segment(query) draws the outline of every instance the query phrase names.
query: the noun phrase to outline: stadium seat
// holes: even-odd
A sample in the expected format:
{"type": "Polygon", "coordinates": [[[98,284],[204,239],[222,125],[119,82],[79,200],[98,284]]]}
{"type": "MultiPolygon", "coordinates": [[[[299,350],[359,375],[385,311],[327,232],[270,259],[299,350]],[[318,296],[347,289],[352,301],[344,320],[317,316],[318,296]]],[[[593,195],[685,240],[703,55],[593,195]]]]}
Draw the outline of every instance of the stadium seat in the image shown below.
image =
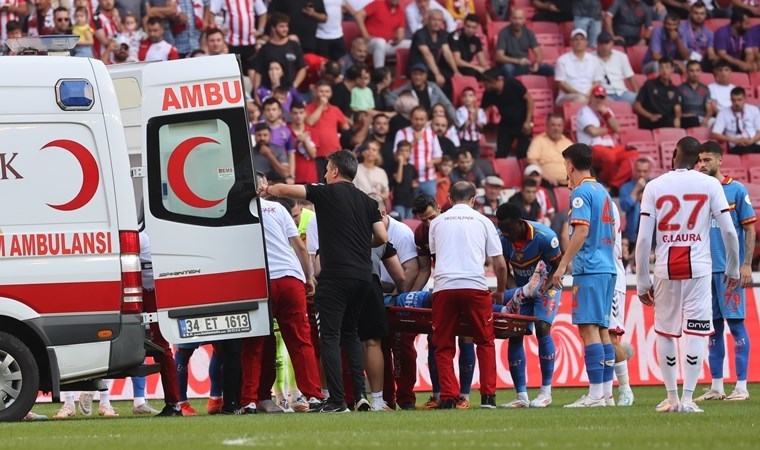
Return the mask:
{"type": "Polygon", "coordinates": [[[678,128],[660,128],[653,130],[653,137],[655,142],[659,144],[665,141],[676,141],[687,135],[684,129],[678,128]]]}
{"type": "Polygon", "coordinates": [[[495,50],[498,37],[500,31],[511,23],[507,21],[493,21],[487,24],[486,30],[488,37],[489,48],[492,52],[492,54],[495,54],[495,50]]]}
{"type": "Polygon", "coordinates": [[[753,205],[757,205],[756,207],[760,208],[760,184],[752,182],[746,185],[748,192],[753,203],[753,205]]]}
{"type": "Polygon", "coordinates": [[[679,86],[682,82],[682,78],[680,74],[674,73],[671,76],[671,83],[675,86],[679,86]]]}
{"type": "MultiPolygon", "coordinates": [[[[756,184],[760,185],[760,167],[755,166],[757,167],[749,167],[748,171],[749,179],[749,183],[756,184]]],[[[760,206],[760,204],[757,205],[760,206]]]]}
{"type": "Polygon", "coordinates": [[[666,172],[670,170],[668,169],[664,169],[661,167],[652,167],[650,170],[650,178],[652,179],[656,178],[666,172]]]}
{"type": "Polygon", "coordinates": [[[701,142],[705,141],[710,139],[711,133],[710,128],[706,127],[694,127],[686,130],[686,134],[689,136],[693,136],[701,142]]]}
{"type": "Polygon", "coordinates": [[[487,123],[490,124],[499,124],[501,120],[501,117],[498,108],[494,105],[492,106],[491,106],[486,109],[487,123]]]}
{"type": "MultiPolygon", "coordinates": [[[[532,30],[536,35],[541,34],[552,34],[562,36],[562,33],[558,24],[553,22],[531,22],[526,24],[526,27],[532,30]]],[[[514,6],[517,7],[516,3],[514,6]]]]}
{"type": "MultiPolygon", "coordinates": [[[[492,161],[493,158],[489,159],[485,159],[481,157],[477,159],[474,161],[475,165],[482,171],[484,176],[490,176],[495,175],[495,173],[492,161]]],[[[483,146],[481,146],[481,156],[483,151],[483,146]]]]}
{"type": "Polygon", "coordinates": [[[543,57],[543,63],[553,65],[555,65],[557,60],[560,55],[561,48],[555,47],[542,47],[543,57]]]}
{"type": "Polygon", "coordinates": [[[748,74],[740,72],[731,72],[729,76],[729,83],[736,85],[737,87],[741,87],[748,91],[753,91],[751,82],[748,74]]]}
{"type": "Polygon", "coordinates": [[[652,141],[632,141],[627,143],[626,147],[630,149],[634,149],[638,151],[640,157],[645,157],[651,159],[653,165],[657,167],[661,167],[661,158],[659,150],[658,145],[652,141]]]}
{"type": "Polygon", "coordinates": [[[751,72],[749,75],[752,86],[760,86],[760,72],[756,71],[755,72],[751,72]]]}
{"type": "Polygon", "coordinates": [[[746,166],[745,166],[741,156],[732,154],[723,154],[723,161],[720,169],[727,168],[741,168],[746,170],[746,166]]]}
{"type": "Polygon", "coordinates": [[[606,106],[611,110],[612,110],[615,115],[626,114],[634,114],[631,104],[626,102],[618,101],[607,101],[606,106]]]}
{"type": "Polygon", "coordinates": [[[742,167],[726,167],[728,168],[721,167],[721,173],[725,176],[730,177],[735,180],[740,182],[745,185],[750,182],[747,169],[742,167]]]}
{"type": "Polygon", "coordinates": [[[569,209],[570,199],[570,191],[567,187],[561,186],[557,186],[553,188],[553,189],[557,203],[556,208],[557,212],[565,211],[569,209]]]}
{"type": "Polygon", "coordinates": [[[522,8],[525,14],[526,20],[530,23],[535,15],[536,11],[534,7],[527,7],[527,6],[522,8]]]}
{"type": "Polygon", "coordinates": [[[632,68],[636,74],[642,73],[642,62],[645,55],[648,49],[647,46],[638,45],[636,46],[627,47],[626,52],[629,58],[632,68]]]}
{"type": "Polygon", "coordinates": [[[700,82],[708,86],[716,81],[713,74],[708,72],[702,72],[700,75],[700,82]]]}
{"type": "Polygon", "coordinates": [[[654,142],[651,131],[643,129],[633,129],[629,130],[625,129],[620,131],[619,136],[622,144],[626,145],[630,142],[634,141],[647,142],[645,141],[654,142]]]}
{"type": "Polygon", "coordinates": [[[564,39],[565,46],[569,46],[571,38],[571,33],[574,28],[574,22],[570,21],[568,22],[563,22],[559,23],[560,32],[564,39]]]}
{"type": "Polygon", "coordinates": [[[620,125],[620,130],[629,129],[638,129],[638,115],[631,113],[629,114],[622,114],[616,115],[616,119],[617,119],[620,125]]]}
{"type": "Polygon", "coordinates": [[[712,18],[714,19],[709,19],[705,21],[705,26],[709,29],[714,32],[718,29],[729,24],[731,19],[723,18],[712,18]]]}
{"type": "Polygon", "coordinates": [[[746,154],[741,156],[742,162],[743,162],[743,166],[747,168],[760,167],[760,154],[746,154]]]}
{"type": "Polygon", "coordinates": [[[647,81],[647,77],[645,75],[636,73],[633,75],[633,79],[635,83],[639,90],[641,89],[646,82],[647,81]]]}
{"type": "Polygon", "coordinates": [[[402,222],[411,228],[412,231],[416,230],[417,227],[422,223],[419,219],[415,218],[412,218],[408,219],[403,219],[402,222]]]}
{"type": "Polygon", "coordinates": [[[409,49],[403,48],[398,48],[395,53],[396,55],[396,80],[407,79],[407,71],[409,55],[409,49]]]}
{"type": "Polygon", "coordinates": [[[552,89],[528,89],[529,94],[530,93],[533,100],[534,108],[533,112],[534,122],[536,117],[545,117],[554,111],[554,101],[552,89]]]}
{"type": "Polygon", "coordinates": [[[566,129],[570,129],[571,123],[571,119],[575,118],[579,110],[585,106],[585,103],[573,102],[568,102],[563,104],[562,109],[563,116],[565,121],[565,125],[566,129]]]}
{"type": "Polygon", "coordinates": [[[536,33],[536,40],[538,44],[543,49],[550,47],[563,48],[564,44],[562,36],[558,33],[554,34],[544,33],[536,33]]]}
{"type": "Polygon", "coordinates": [[[672,169],[673,152],[676,147],[678,141],[674,140],[666,140],[659,143],[661,159],[661,167],[668,170],[672,169]]]}
{"type": "Polygon", "coordinates": [[[543,116],[534,114],[533,118],[534,124],[532,136],[534,137],[546,131],[546,122],[547,116],[545,115],[543,116]]]}
{"type": "Polygon", "coordinates": [[[344,42],[346,47],[346,49],[350,49],[352,43],[354,39],[361,36],[359,28],[355,21],[343,21],[342,24],[344,42]]]}
{"type": "Polygon", "coordinates": [[[502,178],[507,189],[512,188],[517,189],[521,188],[522,182],[522,172],[519,167],[519,164],[516,158],[510,157],[508,158],[500,158],[494,159],[493,164],[495,173],[502,178]]]}
{"type": "MultiPolygon", "coordinates": [[[[474,89],[477,96],[478,92],[482,90],[479,85],[476,78],[472,76],[459,75],[451,77],[452,93],[452,103],[457,107],[461,105],[461,95],[465,88],[470,87],[474,89]]],[[[482,98],[478,95],[478,99],[482,98]]]]}
{"type": "Polygon", "coordinates": [[[551,89],[548,78],[543,76],[537,75],[521,75],[516,77],[514,77],[524,85],[526,89],[551,89]]]}

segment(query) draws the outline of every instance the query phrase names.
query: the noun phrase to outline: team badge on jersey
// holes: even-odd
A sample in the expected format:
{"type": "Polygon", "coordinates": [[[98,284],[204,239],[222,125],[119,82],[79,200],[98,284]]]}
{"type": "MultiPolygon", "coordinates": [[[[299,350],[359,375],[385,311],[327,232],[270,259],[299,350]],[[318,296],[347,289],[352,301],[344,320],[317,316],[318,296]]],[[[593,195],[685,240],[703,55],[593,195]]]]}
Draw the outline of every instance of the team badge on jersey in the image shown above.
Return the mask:
{"type": "Polygon", "coordinates": [[[552,239],[550,244],[552,248],[557,248],[559,245],[559,241],[557,237],[552,238],[552,239]]]}
{"type": "Polygon", "coordinates": [[[574,208],[580,208],[584,206],[584,202],[582,198],[578,197],[577,197],[573,200],[572,204],[574,208]]]}

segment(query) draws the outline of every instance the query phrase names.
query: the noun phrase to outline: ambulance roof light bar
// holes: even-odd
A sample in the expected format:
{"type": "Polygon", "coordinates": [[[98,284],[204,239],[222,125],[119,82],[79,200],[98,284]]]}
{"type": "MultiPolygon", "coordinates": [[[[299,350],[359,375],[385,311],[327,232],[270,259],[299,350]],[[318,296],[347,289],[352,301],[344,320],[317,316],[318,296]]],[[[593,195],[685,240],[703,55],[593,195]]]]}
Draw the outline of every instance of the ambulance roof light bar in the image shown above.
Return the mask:
{"type": "Polygon", "coordinates": [[[79,40],[79,36],[73,35],[51,35],[47,36],[40,36],[24,37],[13,39],[9,39],[5,42],[12,51],[19,55],[38,55],[61,56],[66,56],[70,55],[70,51],[74,49],[79,40]]]}

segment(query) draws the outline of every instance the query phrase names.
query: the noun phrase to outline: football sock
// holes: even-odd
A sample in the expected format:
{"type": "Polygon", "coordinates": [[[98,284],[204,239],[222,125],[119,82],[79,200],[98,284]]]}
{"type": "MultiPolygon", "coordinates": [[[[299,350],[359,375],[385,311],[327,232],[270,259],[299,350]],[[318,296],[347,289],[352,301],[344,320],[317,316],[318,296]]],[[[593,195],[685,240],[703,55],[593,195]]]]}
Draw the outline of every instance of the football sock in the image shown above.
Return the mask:
{"type": "Polygon", "coordinates": [[[73,404],[74,404],[75,400],[74,397],[74,393],[70,391],[68,391],[64,393],[64,403],[73,404]]]}
{"type": "Polygon", "coordinates": [[[687,403],[692,401],[692,394],[696,387],[704,360],[705,348],[707,344],[708,337],[704,336],[685,334],[684,336],[685,344],[684,348],[685,352],[685,359],[683,367],[683,390],[682,401],[687,403]]]}
{"type": "Polygon", "coordinates": [[[518,338],[510,338],[508,344],[508,356],[509,368],[515,389],[518,394],[522,392],[527,392],[526,381],[526,368],[525,353],[522,336],[518,338]]]}
{"type": "Polygon", "coordinates": [[[551,334],[549,334],[539,339],[539,346],[538,350],[542,379],[542,386],[551,386],[552,382],[555,364],[555,346],[551,334]]]}
{"type": "Polygon", "coordinates": [[[218,356],[215,352],[212,352],[209,363],[210,394],[210,396],[220,398],[223,396],[222,381],[222,358],[218,356]]]}
{"type": "Polygon", "coordinates": [[[109,405],[110,403],[110,393],[107,391],[101,391],[99,394],[99,401],[100,405],[109,405]]]}
{"type": "Polygon", "coordinates": [[[383,398],[383,391],[379,391],[381,392],[373,392],[371,393],[372,399],[372,403],[375,408],[383,408],[386,406],[384,401],[383,398]]]}
{"type": "Polygon", "coordinates": [[[750,343],[748,334],[743,319],[728,319],[728,325],[734,341],[735,351],[735,360],[737,380],[747,380],[748,365],[750,352],[750,343]]]}
{"type": "MultiPolygon", "coordinates": [[[[721,379],[719,392],[723,392],[722,377],[723,379],[723,364],[725,356],[724,327],[724,322],[722,318],[713,320],[714,334],[709,337],[709,354],[708,358],[710,371],[711,376],[713,380],[721,379]]],[[[714,387],[713,385],[713,390],[718,390],[714,387]]]]}
{"type": "Polygon", "coordinates": [[[133,388],[133,406],[137,407],[145,403],[145,393],[146,381],[145,377],[131,377],[132,384],[133,388]]]}
{"type": "Polygon", "coordinates": [[[612,397],[613,393],[614,366],[615,360],[614,345],[610,344],[603,344],[604,356],[603,379],[603,394],[605,398],[612,397]]]}
{"type": "Polygon", "coordinates": [[[329,398],[329,390],[327,389],[321,389],[322,396],[326,399],[329,398]]]}
{"type": "Polygon", "coordinates": [[[678,374],[677,363],[677,356],[676,339],[657,334],[656,338],[658,362],[661,369],[663,380],[668,394],[668,398],[672,401],[677,401],[677,378],[678,374]]]}
{"type": "Polygon", "coordinates": [[[629,381],[628,370],[628,366],[627,361],[623,361],[615,364],[614,368],[615,374],[618,380],[620,390],[630,390],[629,381]]]}
{"type": "Polygon", "coordinates": [[[469,394],[471,389],[474,372],[475,359],[475,345],[471,342],[464,342],[460,337],[459,342],[459,348],[460,352],[458,361],[459,365],[460,393],[465,394],[469,394]]]}
{"type": "Polygon", "coordinates": [[[524,402],[529,402],[529,398],[527,392],[518,392],[517,394],[517,398],[526,401],[524,402]]]}
{"type": "Polygon", "coordinates": [[[603,394],[604,360],[604,348],[601,342],[585,346],[585,359],[586,369],[590,385],[589,392],[589,397],[595,399],[603,398],[603,394]]]}
{"type": "Polygon", "coordinates": [[[726,392],[725,391],[723,378],[713,378],[711,384],[711,390],[722,393],[726,392]]]}
{"type": "Polygon", "coordinates": [[[468,401],[470,400],[470,394],[468,393],[460,393],[460,397],[461,397],[468,401]]]}
{"type": "Polygon", "coordinates": [[[550,385],[545,385],[540,388],[540,393],[543,394],[551,396],[552,390],[552,386],[550,385]]]}
{"type": "Polygon", "coordinates": [[[744,380],[737,380],[736,384],[735,389],[747,390],[747,381],[746,379],[744,380]]]}

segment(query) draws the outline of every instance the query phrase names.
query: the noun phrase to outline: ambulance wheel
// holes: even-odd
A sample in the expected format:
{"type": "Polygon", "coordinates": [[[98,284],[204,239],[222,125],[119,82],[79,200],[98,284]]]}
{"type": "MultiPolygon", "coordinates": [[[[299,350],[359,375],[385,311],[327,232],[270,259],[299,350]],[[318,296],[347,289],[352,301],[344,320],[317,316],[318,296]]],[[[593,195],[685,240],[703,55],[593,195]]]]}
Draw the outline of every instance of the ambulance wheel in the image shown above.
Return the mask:
{"type": "Polygon", "coordinates": [[[39,374],[37,364],[31,351],[16,337],[4,332],[0,332],[0,421],[18,421],[24,418],[32,408],[36,400],[39,386],[39,374]]]}

